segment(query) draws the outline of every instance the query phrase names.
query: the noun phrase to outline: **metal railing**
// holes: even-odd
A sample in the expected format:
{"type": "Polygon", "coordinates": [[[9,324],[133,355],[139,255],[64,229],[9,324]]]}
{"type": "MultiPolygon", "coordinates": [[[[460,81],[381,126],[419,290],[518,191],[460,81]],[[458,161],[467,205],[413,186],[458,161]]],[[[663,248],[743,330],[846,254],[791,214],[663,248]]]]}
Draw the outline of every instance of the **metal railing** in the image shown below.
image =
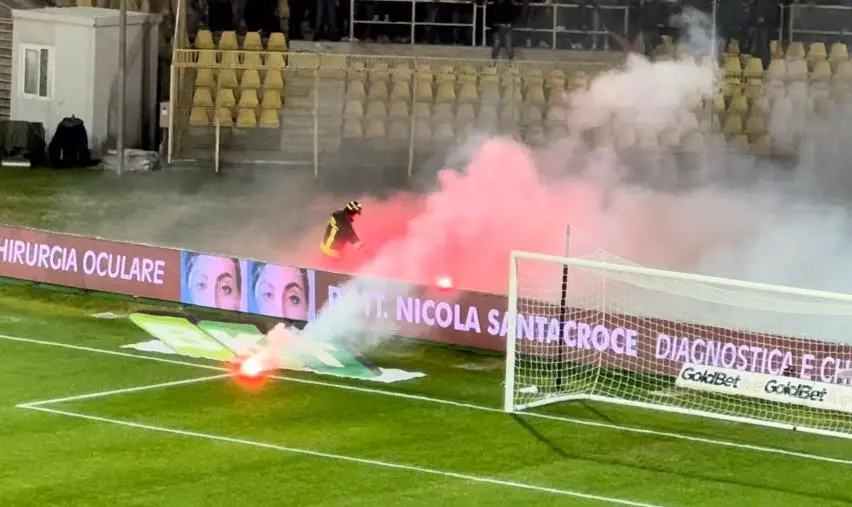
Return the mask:
{"type": "Polygon", "coordinates": [[[806,43],[813,42],[824,42],[828,43],[841,42],[852,45],[852,5],[834,5],[803,3],[798,3],[787,6],[780,6],[783,21],[781,40],[789,43],[795,40],[806,43]]]}
{"type": "MultiPolygon", "coordinates": [[[[529,4],[525,20],[515,26],[515,35],[535,41],[537,47],[543,42],[551,49],[571,49],[580,44],[586,49],[605,50],[616,46],[611,39],[613,29],[621,31],[619,35],[627,34],[629,29],[628,7],[624,5],[602,5],[598,8],[589,4],[534,2],[529,4]],[[611,18],[609,23],[602,22],[602,12],[611,18]],[[583,19],[589,19],[589,25],[584,27],[583,19]]],[[[355,39],[358,25],[396,27],[406,34],[408,41],[421,42],[430,37],[425,33],[420,33],[419,28],[440,30],[445,29],[463,29],[467,31],[464,44],[487,46],[491,43],[488,33],[491,29],[488,14],[489,4],[462,0],[419,1],[415,0],[375,0],[371,5],[391,6],[405,4],[410,5],[410,12],[405,20],[389,16],[375,15],[369,19],[358,19],[360,1],[350,0],[349,38],[355,39]],[[437,9],[458,6],[451,21],[438,21],[437,9]]]]}

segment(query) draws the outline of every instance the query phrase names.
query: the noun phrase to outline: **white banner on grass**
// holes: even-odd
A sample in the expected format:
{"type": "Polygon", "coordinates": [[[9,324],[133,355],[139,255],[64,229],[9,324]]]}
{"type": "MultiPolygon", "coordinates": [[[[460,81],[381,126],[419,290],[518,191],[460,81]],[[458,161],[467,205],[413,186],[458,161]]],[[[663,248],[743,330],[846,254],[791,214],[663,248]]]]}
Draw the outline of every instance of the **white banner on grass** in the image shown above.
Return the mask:
{"type": "Polygon", "coordinates": [[[675,386],[720,394],[730,394],[751,397],[773,402],[792,404],[821,409],[852,413],[852,386],[818,382],[790,377],[685,363],[676,379],[675,386]]]}

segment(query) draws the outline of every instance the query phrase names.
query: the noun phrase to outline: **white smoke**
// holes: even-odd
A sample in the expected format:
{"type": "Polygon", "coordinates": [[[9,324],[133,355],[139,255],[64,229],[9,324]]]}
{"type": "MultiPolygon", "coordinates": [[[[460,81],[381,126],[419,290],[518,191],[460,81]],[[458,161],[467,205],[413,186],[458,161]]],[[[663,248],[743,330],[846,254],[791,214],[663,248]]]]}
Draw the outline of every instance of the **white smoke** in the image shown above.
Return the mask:
{"type": "MultiPolygon", "coordinates": [[[[718,48],[705,16],[689,10],[681,17],[687,26],[687,37],[681,46],[688,57],[654,63],[634,54],[621,68],[600,74],[588,88],[570,95],[565,113],[568,135],[535,154],[536,167],[550,193],[558,189],[567,209],[553,209],[554,223],[570,223],[582,243],[573,243],[571,255],[586,256],[597,254],[653,267],[761,282],[852,293],[852,217],[845,201],[852,178],[841,146],[852,130],[847,110],[816,116],[812,91],[800,88],[771,104],[772,112],[767,127],[775,140],[797,146],[799,158],[795,168],[779,168],[770,160],[732,151],[711,121],[708,106],[719,85],[719,68],[708,63],[718,48]],[[685,163],[664,146],[653,150],[623,151],[622,146],[642,145],[649,139],[683,138],[697,131],[696,140],[704,145],[703,155],[685,163]]],[[[676,300],[665,296],[648,302],[647,312],[663,318],[662,307],[670,318],[730,326],[755,325],[768,332],[792,335],[843,335],[850,305],[797,298],[772,303],[765,294],[740,294],[707,286],[705,292],[676,300]],[[702,298],[715,308],[704,311],[693,305],[702,298]],[[803,321],[802,307],[813,313],[812,324],[803,321]]],[[[438,191],[425,197],[425,210],[410,222],[407,235],[383,248],[363,273],[393,272],[402,280],[420,281],[433,274],[452,241],[476,242],[491,234],[489,208],[448,206],[452,199],[438,191]],[[452,232],[462,229],[477,237],[461,237],[452,232]]],[[[392,299],[412,294],[413,286],[356,275],[304,330],[310,339],[354,342],[368,347],[399,331],[393,317],[382,320],[376,299],[383,294],[388,310],[392,299]]],[[[542,199],[538,189],[517,188],[514,196],[500,196],[506,202],[542,199]]],[[[554,234],[552,253],[562,253],[561,226],[547,231],[554,234]]],[[[689,285],[650,288],[676,296],[689,285]]],[[[464,146],[462,159],[474,158],[479,142],[464,146]]],[[[642,298],[615,302],[640,308],[642,298]]],[[[472,200],[478,189],[465,188],[472,200]]]]}

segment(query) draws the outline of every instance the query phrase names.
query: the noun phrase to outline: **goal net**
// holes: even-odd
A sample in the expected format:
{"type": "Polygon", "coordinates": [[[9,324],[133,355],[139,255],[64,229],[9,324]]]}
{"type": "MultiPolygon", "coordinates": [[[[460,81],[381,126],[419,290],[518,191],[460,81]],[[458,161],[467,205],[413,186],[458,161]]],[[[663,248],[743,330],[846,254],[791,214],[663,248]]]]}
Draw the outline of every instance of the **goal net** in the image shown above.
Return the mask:
{"type": "Polygon", "coordinates": [[[512,252],[510,273],[505,394],[505,410],[515,411],[562,401],[581,399],[603,401],[839,436],[852,436],[852,296],[650,269],[626,263],[512,252]]]}

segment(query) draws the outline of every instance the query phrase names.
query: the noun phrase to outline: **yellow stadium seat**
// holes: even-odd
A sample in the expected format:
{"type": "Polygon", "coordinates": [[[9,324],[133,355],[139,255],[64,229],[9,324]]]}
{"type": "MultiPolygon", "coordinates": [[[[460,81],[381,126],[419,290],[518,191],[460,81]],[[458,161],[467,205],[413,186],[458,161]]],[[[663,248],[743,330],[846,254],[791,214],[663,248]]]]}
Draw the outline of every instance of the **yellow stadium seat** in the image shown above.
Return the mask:
{"type": "Polygon", "coordinates": [[[225,51],[221,51],[221,67],[226,68],[233,69],[237,69],[241,67],[241,64],[239,58],[239,52],[231,50],[227,50],[225,51]]]}
{"type": "Polygon", "coordinates": [[[228,108],[233,107],[236,105],[235,97],[232,89],[227,88],[219,89],[217,96],[216,103],[219,107],[224,107],[228,108]]]}
{"type": "Polygon", "coordinates": [[[286,38],[284,34],[280,32],[274,32],[270,34],[267,44],[267,50],[273,52],[282,52],[287,51],[288,47],[286,38]]]}
{"type": "Polygon", "coordinates": [[[480,82],[480,98],[482,102],[489,103],[494,103],[499,102],[501,97],[499,87],[499,82],[480,82]]]}
{"type": "Polygon", "coordinates": [[[769,81],[771,82],[767,82],[764,88],[764,94],[770,101],[774,101],[786,95],[786,88],[783,82],[769,81]]]}
{"type": "Polygon", "coordinates": [[[743,130],[743,126],[741,117],[735,114],[731,114],[726,117],[724,121],[722,129],[726,135],[737,135],[741,134],[743,130]]]}
{"type": "Polygon", "coordinates": [[[280,128],[280,121],[277,109],[262,109],[258,123],[259,126],[263,128],[280,128]]]}
{"type": "Polygon", "coordinates": [[[739,57],[730,56],[726,58],[724,72],[724,78],[726,83],[730,83],[737,84],[741,82],[743,71],[739,57]]]}
{"type": "Polygon", "coordinates": [[[252,109],[258,107],[260,103],[258,98],[256,89],[244,89],[241,91],[240,98],[238,104],[240,108],[246,109],[250,108],[252,109]]]}
{"type": "Polygon", "coordinates": [[[240,89],[256,89],[261,88],[261,82],[259,74],[257,70],[247,70],[243,72],[240,81],[240,89]]]}
{"type": "Polygon", "coordinates": [[[812,42],[808,49],[807,55],[807,59],[815,61],[827,60],[828,56],[827,50],[826,46],[824,42],[812,42]]]}
{"type": "Polygon", "coordinates": [[[351,63],[349,67],[347,72],[347,76],[349,80],[364,80],[367,74],[365,66],[363,62],[357,61],[351,63]]]}
{"type": "Polygon", "coordinates": [[[431,104],[427,103],[420,102],[418,103],[414,103],[413,108],[413,115],[417,118],[427,119],[431,118],[432,111],[431,110],[431,104]]]}
{"type": "Polygon", "coordinates": [[[213,107],[213,100],[211,92],[209,88],[196,88],[193,95],[193,106],[202,107],[213,107]]]}
{"type": "Polygon", "coordinates": [[[406,119],[410,117],[408,105],[405,101],[398,100],[391,103],[390,108],[388,112],[388,117],[396,119],[406,119]]]}
{"type": "Polygon", "coordinates": [[[223,50],[239,50],[239,43],[237,37],[236,31],[224,31],[221,35],[218,45],[218,49],[223,50]]]}
{"type": "Polygon", "coordinates": [[[211,50],[202,50],[198,52],[199,57],[197,64],[199,67],[203,67],[214,68],[218,67],[217,55],[217,51],[211,50]]]}
{"type": "Polygon", "coordinates": [[[842,61],[849,60],[849,57],[847,45],[841,42],[836,42],[832,44],[828,58],[831,63],[836,63],[842,61]]]}
{"type": "Polygon", "coordinates": [[[243,64],[246,68],[251,69],[260,69],[264,67],[261,56],[261,52],[246,52],[243,56],[243,64]]]}
{"type": "Polygon", "coordinates": [[[784,60],[778,59],[772,59],[770,63],[766,72],[766,79],[772,79],[777,80],[784,79],[786,75],[786,66],[784,60]]]}
{"type": "Polygon", "coordinates": [[[415,139],[422,142],[425,141],[431,141],[432,134],[430,122],[422,119],[415,122],[415,139]]]}
{"type": "Polygon", "coordinates": [[[242,45],[242,49],[246,51],[263,51],[263,45],[260,32],[247,32],[242,45]]]}
{"type": "Polygon", "coordinates": [[[538,105],[532,104],[527,104],[523,111],[523,119],[528,125],[532,125],[539,124],[543,122],[543,117],[541,109],[538,105]]]}
{"type": "Polygon", "coordinates": [[[225,127],[229,127],[233,126],[233,114],[231,109],[227,107],[220,107],[217,111],[215,122],[220,126],[225,127]]]}
{"type": "Polygon", "coordinates": [[[359,139],[364,137],[361,120],[359,119],[348,119],[344,121],[342,136],[347,139],[359,139]]]}
{"type": "Polygon", "coordinates": [[[206,107],[193,107],[190,113],[190,119],[189,121],[191,126],[208,126],[210,122],[209,113],[210,110],[206,107]]]}
{"type": "Polygon", "coordinates": [[[245,109],[241,108],[238,111],[236,126],[240,128],[255,128],[257,125],[257,120],[256,115],[254,109],[245,109]]]}
{"type": "Polygon", "coordinates": [[[387,100],[389,96],[387,87],[387,83],[383,81],[371,81],[367,98],[371,100],[387,100]]]}
{"type": "Polygon", "coordinates": [[[387,133],[384,121],[383,119],[369,119],[365,120],[366,126],[365,125],[364,137],[370,139],[381,139],[386,137],[387,133]]]}
{"type": "Polygon", "coordinates": [[[221,88],[238,88],[239,84],[236,72],[234,69],[223,69],[219,72],[218,81],[218,86],[221,88]]]}
{"type": "Polygon", "coordinates": [[[763,116],[759,114],[752,114],[747,118],[744,131],[746,135],[753,136],[757,136],[765,134],[767,130],[765,122],[763,116]]]}
{"type": "Polygon", "coordinates": [[[739,41],[735,39],[731,39],[727,46],[726,51],[728,54],[735,55],[739,55],[740,51],[739,41]]]}
{"type": "Polygon", "coordinates": [[[752,114],[769,114],[771,110],[771,104],[769,99],[763,95],[759,97],[755,98],[751,101],[751,110],[752,114]]]}
{"type": "Polygon", "coordinates": [[[511,104],[507,104],[502,107],[500,111],[499,118],[500,124],[505,126],[518,124],[520,121],[520,112],[518,106],[511,104]]]}
{"type": "Polygon", "coordinates": [[[771,40],[769,44],[770,50],[770,57],[773,59],[783,59],[783,46],[779,40],[771,40]]]}
{"type": "Polygon", "coordinates": [[[543,86],[539,85],[528,85],[526,92],[526,102],[534,104],[546,104],[546,98],[544,92],[543,86]]]}
{"type": "Polygon", "coordinates": [[[421,81],[417,81],[416,84],[415,97],[415,101],[420,102],[433,102],[433,92],[431,83],[421,81]]]}
{"type": "Polygon", "coordinates": [[[363,102],[356,100],[350,100],[345,104],[344,111],[344,117],[349,118],[362,118],[364,115],[363,102]]]}
{"type": "Polygon", "coordinates": [[[521,74],[524,86],[543,85],[544,81],[544,76],[541,68],[528,68],[521,74]]]}
{"type": "Polygon", "coordinates": [[[786,78],[789,80],[798,80],[807,79],[809,74],[807,63],[803,60],[798,59],[794,59],[787,62],[786,78]]]}
{"type": "Polygon", "coordinates": [[[454,109],[452,103],[444,102],[446,103],[438,103],[435,105],[432,117],[433,122],[437,123],[446,122],[451,122],[454,117],[454,109]]]}
{"type": "Polygon", "coordinates": [[[411,97],[411,91],[409,85],[407,81],[396,81],[392,83],[392,88],[390,96],[391,100],[403,100],[408,101],[411,97]]]}
{"type": "Polygon", "coordinates": [[[798,41],[794,41],[789,45],[785,54],[785,58],[789,60],[797,60],[804,59],[806,55],[805,48],[803,43],[798,41]]]}
{"type": "Polygon", "coordinates": [[[572,73],[569,78],[567,84],[567,90],[571,91],[587,89],[589,85],[589,78],[587,74],[583,71],[577,71],[579,72],[572,73]]]}
{"type": "Polygon", "coordinates": [[[713,112],[718,113],[716,114],[723,113],[727,110],[726,104],[725,97],[721,92],[714,94],[713,103],[713,112]]]}
{"type": "Polygon", "coordinates": [[[522,103],[524,100],[520,84],[510,84],[505,86],[503,92],[503,101],[506,102],[518,104],[522,103]]]}
{"type": "Polygon", "coordinates": [[[762,60],[759,58],[753,57],[749,57],[748,61],[744,70],[743,71],[743,76],[747,82],[751,83],[760,82],[764,79],[764,70],[762,60]]]}
{"type": "Polygon", "coordinates": [[[832,70],[830,65],[827,60],[824,59],[815,61],[813,69],[810,74],[811,80],[824,81],[829,81],[832,76],[832,70]]]}
{"type": "Polygon", "coordinates": [[[463,103],[474,104],[479,102],[479,95],[477,87],[475,82],[469,82],[462,82],[459,88],[458,102],[463,103]]]}
{"type": "Polygon", "coordinates": [[[277,90],[283,90],[284,86],[284,82],[282,72],[278,70],[270,70],[265,73],[262,88],[268,90],[272,89],[277,90]]]}
{"type": "Polygon", "coordinates": [[[283,53],[269,52],[271,53],[267,53],[266,59],[266,63],[265,68],[272,70],[284,70],[287,66],[283,53]]]}
{"type": "Polygon", "coordinates": [[[477,116],[477,122],[483,125],[488,126],[495,125],[498,121],[498,114],[496,109],[493,105],[487,104],[481,104],[477,116]]]}
{"type": "Polygon", "coordinates": [[[446,82],[439,82],[435,97],[436,102],[456,102],[456,96],[453,83],[444,81],[446,82]]]}
{"type": "Polygon", "coordinates": [[[209,68],[199,68],[196,75],[195,84],[196,87],[208,87],[215,88],[216,82],[214,76],[213,70],[209,68]]]}
{"type": "Polygon", "coordinates": [[[560,90],[554,89],[549,92],[548,97],[548,103],[553,106],[563,106],[568,103],[568,96],[564,90],[560,90]]]}
{"type": "Polygon", "coordinates": [[[727,110],[727,114],[736,114],[743,115],[748,112],[749,106],[747,98],[743,95],[737,95],[732,98],[729,106],[727,110]]]}
{"type": "Polygon", "coordinates": [[[261,104],[262,109],[279,109],[283,106],[282,101],[281,95],[278,90],[270,89],[266,89],[263,93],[261,104]]]}
{"type": "Polygon", "coordinates": [[[432,140],[440,142],[449,142],[455,139],[455,132],[452,124],[447,122],[448,123],[440,123],[436,125],[432,135],[432,140]]]}
{"type": "Polygon", "coordinates": [[[476,113],[473,104],[467,103],[459,104],[456,112],[455,119],[457,125],[468,125],[474,123],[476,119],[476,113]]]}
{"type": "Polygon", "coordinates": [[[384,119],[387,115],[387,111],[385,102],[381,100],[373,100],[368,103],[365,113],[365,117],[370,118],[375,118],[384,119]]]}
{"type": "Polygon", "coordinates": [[[402,81],[407,83],[410,81],[413,74],[411,67],[406,63],[400,63],[394,66],[391,72],[393,81],[398,82],[402,81]]]}
{"type": "Polygon", "coordinates": [[[208,30],[202,29],[197,32],[197,34],[194,42],[194,46],[196,49],[205,50],[215,49],[215,45],[212,32],[208,30]]]}
{"type": "Polygon", "coordinates": [[[410,136],[410,126],[405,121],[398,119],[390,121],[388,129],[388,138],[392,140],[400,141],[404,140],[408,140],[410,136]]]}
{"type": "Polygon", "coordinates": [[[365,100],[366,95],[363,82],[359,81],[350,81],[347,85],[346,96],[347,100],[365,100]]]}

